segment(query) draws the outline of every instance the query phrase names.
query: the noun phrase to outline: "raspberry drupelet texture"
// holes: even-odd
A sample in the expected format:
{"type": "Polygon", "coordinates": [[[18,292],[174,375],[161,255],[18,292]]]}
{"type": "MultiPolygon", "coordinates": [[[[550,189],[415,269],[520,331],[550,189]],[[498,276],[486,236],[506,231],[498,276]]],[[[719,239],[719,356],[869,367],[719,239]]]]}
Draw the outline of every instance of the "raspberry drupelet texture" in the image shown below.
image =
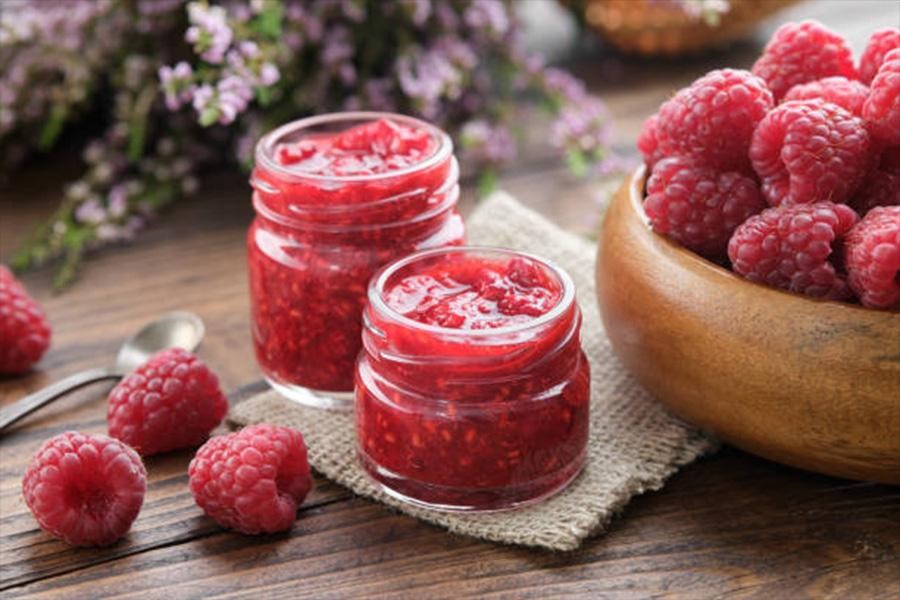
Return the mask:
{"type": "Polygon", "coordinates": [[[862,116],[862,108],[869,92],[868,87],[861,82],[843,77],[836,76],[797,85],[791,88],[784,97],[782,101],[821,99],[839,106],[858,117],[862,116]]]}
{"type": "Polygon", "coordinates": [[[900,29],[888,27],[877,31],[872,34],[864,51],[860,58],[859,73],[859,80],[868,85],[875,76],[887,53],[896,48],[900,48],[900,29]]]}
{"type": "Polygon", "coordinates": [[[718,172],[713,169],[701,166],[690,159],[672,156],[657,163],[648,182],[644,208],[654,230],[711,259],[725,257],[729,240],[735,228],[751,216],[765,209],[767,205],[756,182],[752,178],[737,172],[718,172]]]}
{"type": "Polygon", "coordinates": [[[310,490],[312,485],[305,442],[299,432],[290,428],[265,424],[245,428],[235,433],[212,438],[200,448],[189,466],[190,487],[196,502],[208,516],[221,525],[248,534],[271,533],[290,529],[295,521],[297,509],[310,490]]]}
{"type": "Polygon", "coordinates": [[[900,308],[900,206],[874,207],[858,224],[851,229],[845,240],[846,267],[850,286],[859,297],[863,305],[872,308],[885,309],[900,308]]]}
{"type": "Polygon", "coordinates": [[[124,536],[137,516],[143,503],[146,486],[146,471],[136,452],[118,440],[102,435],[87,435],[70,431],[58,435],[46,441],[34,456],[25,474],[22,485],[25,502],[43,530],[71,544],[79,546],[98,546],[109,545],[124,536]]]}
{"type": "Polygon", "coordinates": [[[645,120],[641,130],[637,139],[637,146],[643,157],[644,161],[648,168],[652,168],[654,164],[666,156],[660,144],[658,126],[658,115],[655,114],[645,120]]]}
{"type": "Polygon", "coordinates": [[[0,374],[18,374],[26,372],[43,356],[50,343],[51,331],[44,312],[38,304],[27,292],[24,287],[14,276],[6,266],[0,265],[0,374]]]}
{"type": "Polygon", "coordinates": [[[787,101],[773,109],[760,123],[754,132],[749,154],[755,171],[761,179],[763,194],[771,205],[812,203],[822,201],[845,202],[861,184],[872,164],[870,138],[864,122],[839,106],[822,100],[787,101]]]}
{"type": "Polygon", "coordinates": [[[795,85],[833,76],[841,76],[851,79],[857,79],[857,73],[853,63],[852,51],[845,39],[816,21],[809,20],[799,23],[788,23],[780,27],[773,35],[760,57],[752,67],[752,72],[763,79],[774,96],[776,101],[780,101],[785,94],[795,85]]]}
{"type": "Polygon", "coordinates": [[[748,151],[754,129],[774,104],[772,95],[762,80],[745,70],[722,69],[710,72],[679,92],[660,107],[656,128],[660,151],[667,155],[690,156],[707,166],[721,170],[749,171],[748,151]]]}
{"type": "Polygon", "coordinates": [[[870,86],[870,93],[863,106],[863,117],[868,121],[870,130],[875,138],[887,145],[900,145],[900,49],[890,50],[886,56],[870,86]]]}
{"type": "Polygon", "coordinates": [[[123,379],[110,393],[108,403],[108,429],[110,434],[133,447],[145,456],[177,449],[197,446],[205,441],[210,433],[224,418],[228,405],[215,374],[198,358],[188,351],[178,348],[171,348],[160,352],[123,379]]]}
{"type": "Polygon", "coordinates": [[[856,213],[846,205],[825,202],[812,204],[772,207],[752,217],[736,229],[729,243],[728,252],[734,271],[748,280],[811,296],[836,300],[843,300],[852,297],[849,286],[830,261],[836,246],[858,220],[856,213]]]}

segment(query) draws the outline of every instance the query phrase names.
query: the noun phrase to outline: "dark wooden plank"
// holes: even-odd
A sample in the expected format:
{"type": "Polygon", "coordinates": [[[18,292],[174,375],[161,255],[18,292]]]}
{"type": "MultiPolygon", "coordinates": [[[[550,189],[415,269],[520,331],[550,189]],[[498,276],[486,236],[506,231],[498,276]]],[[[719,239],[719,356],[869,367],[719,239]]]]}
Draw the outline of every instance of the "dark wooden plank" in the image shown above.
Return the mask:
{"type": "Polygon", "coordinates": [[[336,503],[306,511],[289,534],[277,539],[253,538],[222,532],[185,545],[172,546],[10,590],[11,596],[74,598],[90,593],[100,596],[126,589],[136,598],[163,586],[176,597],[188,598],[241,593],[253,597],[413,597],[445,598],[487,594],[502,598],[538,598],[567,594],[645,597],[653,594],[708,597],[716,595],[794,597],[892,598],[900,594],[900,489],[833,479],[784,468],[728,449],[721,454],[678,475],[665,490],[637,499],[607,536],[591,540],[580,550],[568,553],[549,553],[494,545],[448,534],[363,500],[336,503]]]}

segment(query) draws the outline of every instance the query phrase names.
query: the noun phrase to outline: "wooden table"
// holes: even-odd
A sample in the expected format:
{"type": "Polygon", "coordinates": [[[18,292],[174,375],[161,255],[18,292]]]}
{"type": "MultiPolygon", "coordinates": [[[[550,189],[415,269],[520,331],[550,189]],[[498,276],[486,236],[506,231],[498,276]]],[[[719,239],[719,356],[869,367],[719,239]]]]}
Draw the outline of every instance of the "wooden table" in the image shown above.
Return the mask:
{"type": "MultiPolygon", "coordinates": [[[[250,597],[453,597],[539,598],[567,595],[589,597],[771,597],[900,598],[900,488],[834,479],[782,467],[728,448],[680,471],[663,490],[636,498],[605,534],[590,540],[578,551],[557,554],[492,544],[455,536],[355,496],[319,477],[290,534],[253,538],[224,531],[202,515],[189,496],[186,473],[190,451],[148,459],[150,481],[144,508],[127,539],[109,549],[73,549],[41,532],[20,499],[20,478],[31,455],[45,439],[67,429],[105,432],[105,386],[101,384],[72,395],[31,417],[0,442],[0,595],[7,597],[209,597],[215,595],[246,595],[250,597]]],[[[251,213],[243,177],[224,173],[211,176],[199,199],[172,210],[131,245],[95,254],[74,286],[63,295],[51,295],[47,268],[27,275],[23,279],[48,310],[54,329],[54,344],[36,372],[24,378],[0,380],[0,402],[4,404],[65,375],[110,360],[122,339],[144,322],[167,310],[190,309],[201,315],[209,328],[200,352],[231,390],[260,377],[250,347],[244,237],[251,213]]],[[[682,62],[609,60],[601,70],[596,57],[580,56],[572,65],[607,100],[616,119],[620,147],[630,154],[640,122],[671,91],[717,65],[749,65],[759,48],[758,40],[717,55],[682,62]]],[[[608,186],[575,180],[545,155],[524,158],[502,177],[502,186],[564,226],[587,232],[595,200],[608,186]]],[[[74,173],[51,160],[29,167],[4,191],[0,205],[0,252],[6,260],[29,227],[50,213],[64,179],[74,173]]],[[[900,24],[900,3],[886,0],[862,2],[825,1],[797,7],[776,20],[814,16],[847,35],[859,51],[868,32],[879,26],[900,24]]],[[[762,40],[776,23],[770,23],[759,35],[762,40]]]]}

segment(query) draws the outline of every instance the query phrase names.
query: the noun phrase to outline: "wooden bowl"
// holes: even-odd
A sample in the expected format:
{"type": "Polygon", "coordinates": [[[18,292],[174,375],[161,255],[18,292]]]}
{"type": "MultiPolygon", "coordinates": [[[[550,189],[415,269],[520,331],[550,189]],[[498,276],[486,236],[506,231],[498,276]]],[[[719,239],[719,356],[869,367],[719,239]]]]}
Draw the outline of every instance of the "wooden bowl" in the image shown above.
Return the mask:
{"type": "Polygon", "coordinates": [[[870,310],[851,304],[816,300],[751,283],[652,232],[642,208],[645,172],[642,167],[626,182],[611,203],[601,227],[596,272],[599,305],[609,338],[622,362],[651,393],[685,419],[739,448],[775,461],[836,476],[900,484],[900,313],[870,310]]]}
{"type": "MultiPolygon", "coordinates": [[[[730,0],[728,11],[720,15],[717,23],[707,23],[703,18],[692,16],[676,3],[645,0],[580,0],[584,13],[584,20],[599,33],[602,38],[622,52],[646,56],[674,56],[700,53],[712,48],[727,45],[747,36],[754,28],[775,12],[799,1],[797,0],[730,0]]],[[[572,5],[572,0],[563,2],[572,5]]]]}

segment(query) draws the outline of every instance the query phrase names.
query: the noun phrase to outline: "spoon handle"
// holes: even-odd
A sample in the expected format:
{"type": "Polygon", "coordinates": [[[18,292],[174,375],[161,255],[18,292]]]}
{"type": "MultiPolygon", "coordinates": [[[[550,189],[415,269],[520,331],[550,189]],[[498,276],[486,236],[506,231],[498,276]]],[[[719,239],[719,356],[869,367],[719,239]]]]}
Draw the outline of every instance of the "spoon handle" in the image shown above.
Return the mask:
{"type": "Polygon", "coordinates": [[[0,433],[11,425],[32,412],[71,391],[97,381],[121,378],[122,374],[108,367],[85,370],[71,375],[59,381],[49,385],[21,399],[10,405],[0,409],[0,433]]]}

